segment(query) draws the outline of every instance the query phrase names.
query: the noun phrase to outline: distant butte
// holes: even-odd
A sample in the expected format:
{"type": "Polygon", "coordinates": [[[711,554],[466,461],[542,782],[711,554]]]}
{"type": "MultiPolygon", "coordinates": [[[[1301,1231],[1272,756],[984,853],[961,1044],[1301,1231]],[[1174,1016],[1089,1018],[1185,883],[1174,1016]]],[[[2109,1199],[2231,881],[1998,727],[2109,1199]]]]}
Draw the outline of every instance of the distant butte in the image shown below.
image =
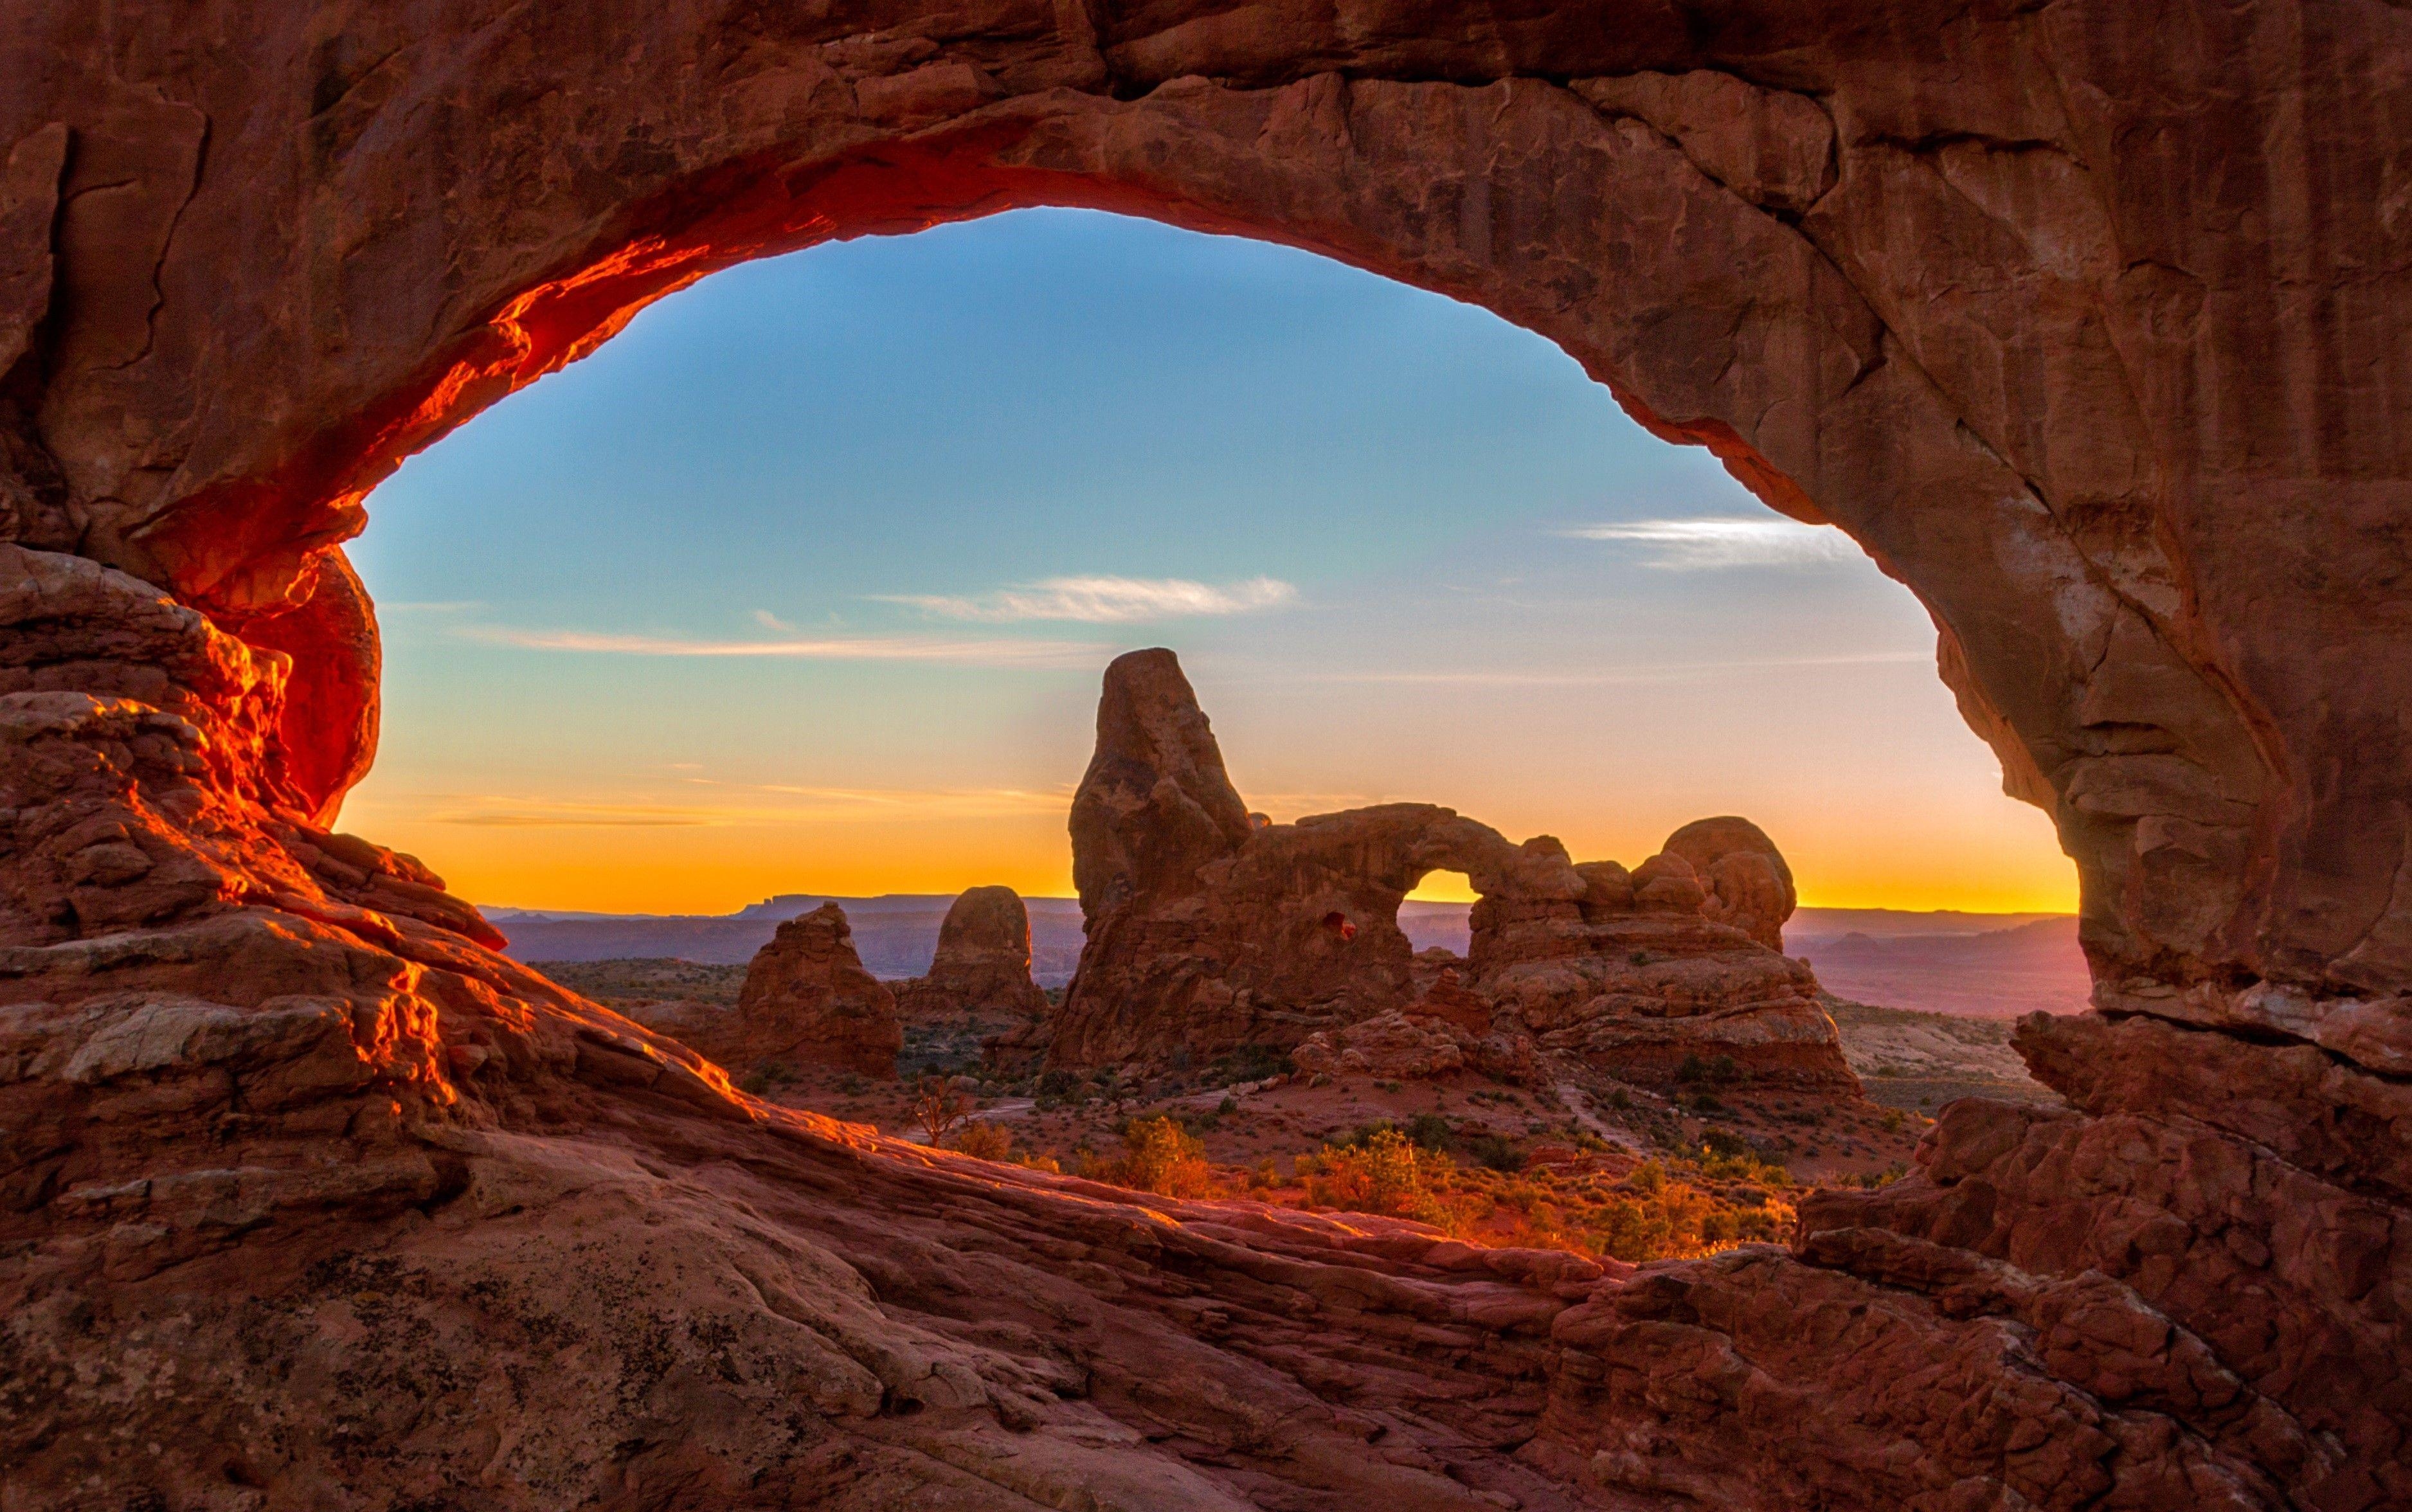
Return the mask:
{"type": "Polygon", "coordinates": [[[895,984],[899,1011],[908,1020],[989,1012],[1026,1021],[1043,1018],[1050,1006],[1032,976],[1032,941],[1028,911],[1022,900],[1010,887],[990,886],[969,888],[956,898],[942,921],[932,965],[922,976],[895,984]]]}

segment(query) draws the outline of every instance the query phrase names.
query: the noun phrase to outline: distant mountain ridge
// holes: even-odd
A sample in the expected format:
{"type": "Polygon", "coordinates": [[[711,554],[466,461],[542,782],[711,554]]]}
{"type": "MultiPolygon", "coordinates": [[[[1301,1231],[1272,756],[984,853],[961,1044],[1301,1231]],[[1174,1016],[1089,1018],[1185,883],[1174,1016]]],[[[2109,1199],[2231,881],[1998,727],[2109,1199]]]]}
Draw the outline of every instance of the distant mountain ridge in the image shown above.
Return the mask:
{"type": "MultiPolygon", "coordinates": [[[[1997,1017],[2040,1008],[2066,1013],[2082,1008],[2089,985],[2070,915],[1801,908],[1787,927],[1787,950],[1810,960],[1830,990],[1843,996],[1890,1006],[1997,1017]]],[[[886,894],[864,897],[794,892],[777,895],[724,916],[630,915],[497,906],[480,911],[510,938],[506,953],[522,962],[586,962],[631,958],[672,958],[714,964],[744,964],[771,938],[779,923],[833,901],[846,911],[864,966],[885,979],[916,976],[928,971],[940,925],[956,894],[886,894]]],[[[1077,898],[1029,897],[1035,977],[1043,986],[1063,986],[1077,965],[1084,936],[1077,898]]],[[[1410,901],[1401,908],[1400,926],[1419,949],[1437,945],[1463,954],[1468,945],[1470,903],[1410,901]]]]}

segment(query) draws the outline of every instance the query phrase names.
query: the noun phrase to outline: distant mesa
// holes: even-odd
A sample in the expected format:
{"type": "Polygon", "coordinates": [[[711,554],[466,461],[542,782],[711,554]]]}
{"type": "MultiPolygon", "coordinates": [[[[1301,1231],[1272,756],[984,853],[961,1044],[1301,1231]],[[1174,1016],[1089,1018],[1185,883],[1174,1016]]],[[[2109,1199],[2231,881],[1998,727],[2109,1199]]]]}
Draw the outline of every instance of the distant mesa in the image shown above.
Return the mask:
{"type": "Polygon", "coordinates": [[[1611,861],[1579,863],[1551,836],[1515,844],[1489,827],[1434,804],[1389,804],[1272,824],[1251,813],[1230,782],[1209,723],[1171,651],[1128,653],[1108,668],[1099,706],[1096,752],[1074,800],[1069,825],[1087,944],[1053,1026],[1049,1061],[1064,1068],[1214,1056],[1254,1045],[1294,1050],[1304,1068],[1484,1066],[1496,1074],[1540,1075],[1543,1057],[1569,1056],[1623,1078],[1671,1081],[1688,1061],[1722,1058],[1763,1084],[1859,1096],[1810,967],[1781,954],[1782,928],[1796,903],[1790,872],[1772,841],[1749,821],[1727,816],[1687,825],[1632,873],[1611,861]],[[1463,872],[1478,893],[1467,957],[1414,949],[1397,921],[1405,896],[1433,871],[1463,872]]]}

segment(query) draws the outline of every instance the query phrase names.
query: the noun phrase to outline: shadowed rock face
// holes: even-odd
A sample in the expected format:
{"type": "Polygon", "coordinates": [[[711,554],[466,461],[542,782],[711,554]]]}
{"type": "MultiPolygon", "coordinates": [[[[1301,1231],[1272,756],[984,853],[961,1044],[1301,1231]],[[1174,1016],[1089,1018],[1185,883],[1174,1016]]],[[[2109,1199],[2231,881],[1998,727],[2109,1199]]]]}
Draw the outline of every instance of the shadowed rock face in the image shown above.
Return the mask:
{"type": "Polygon", "coordinates": [[[844,910],[832,902],[784,922],[749,964],[736,1008],[689,1043],[725,1064],[743,1068],[764,1060],[839,1067],[867,1076],[892,1078],[903,1038],[895,998],[860,962],[844,910]]]}
{"type": "MultiPolygon", "coordinates": [[[[213,8],[27,0],[0,33],[0,1497],[12,1505],[684,1505],[1563,1507],[1697,1500],[1738,1507],[2375,1507],[2408,1502],[2406,1075],[2412,1074],[2412,774],[2403,519],[2412,494],[2406,161],[2412,15],[2346,0],[1934,5],[1251,6],[713,7],[665,0],[213,8]],[[1081,204],[1288,241],[1486,307],[1554,341],[1661,435],[1709,446],[1773,507],[1843,527],[1930,609],[1943,674],[2019,796],[2049,808],[2080,873],[2100,1018],[2030,1023],[2020,1046],[2074,1112],[1955,1107],[1907,1182],[1806,1205],[1801,1240],[1625,1276],[1567,1257],[1468,1251],[1404,1226],[1125,1196],[902,1147],[734,1094],[718,1067],[521,969],[424,866],[325,828],[375,741],[375,623],[333,555],[399,459],[613,333],[643,301],[742,258],[1037,203],[1081,204]]],[[[1234,816],[1204,810],[1182,854],[1220,855],[1234,816]]]]}
{"type": "MultiPolygon", "coordinates": [[[[1762,945],[1742,923],[1776,937],[1792,906],[1788,871],[1768,837],[1743,819],[1689,825],[1675,837],[1709,859],[1723,893],[1712,894],[1674,846],[1630,873],[1613,862],[1578,864],[1549,836],[1514,845],[1490,828],[1434,805],[1393,804],[1240,829],[1227,816],[1246,814],[1192,690],[1168,650],[1127,653],[1106,671],[1096,749],[1070,824],[1088,938],[1080,967],[1054,1022],[1051,1060],[1069,1067],[1159,1060],[1179,1051],[1202,1060],[1246,1044],[1316,1045],[1315,1064],[1331,1058],[1316,1037],[1419,1006],[1411,947],[1395,920],[1405,895],[1434,869],[1464,872],[1478,893],[1464,990],[1508,1014],[1504,1026],[1625,1077],[1670,1080],[1686,1059],[1728,1055],[1761,1083],[1860,1095],[1809,968],[1762,945]]],[[[1447,1059],[1392,1048],[1375,1058],[1389,1066],[1447,1059]]]]}
{"type": "Polygon", "coordinates": [[[931,968],[925,976],[895,985],[899,1012],[908,1019],[988,1012],[1014,1015],[1026,1020],[1044,1016],[1048,1000],[1033,979],[1031,932],[1026,906],[1015,890],[1002,886],[969,888],[958,897],[943,921],[931,968]]]}

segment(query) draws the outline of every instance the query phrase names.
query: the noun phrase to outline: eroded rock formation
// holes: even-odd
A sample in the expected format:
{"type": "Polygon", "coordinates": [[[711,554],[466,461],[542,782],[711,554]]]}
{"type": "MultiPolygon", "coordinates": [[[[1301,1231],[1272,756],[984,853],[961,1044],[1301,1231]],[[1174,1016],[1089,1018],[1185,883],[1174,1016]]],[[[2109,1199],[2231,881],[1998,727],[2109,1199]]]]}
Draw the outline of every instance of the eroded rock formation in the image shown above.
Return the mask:
{"type": "Polygon", "coordinates": [[[681,1035],[698,1049],[726,1065],[746,1070],[766,1060],[799,1065],[834,1066],[866,1076],[893,1078],[903,1039],[896,998],[861,964],[844,909],[832,902],[784,922],[750,962],[736,1007],[681,1035]]]}
{"type": "Polygon", "coordinates": [[[2412,682],[2405,550],[2412,15],[2352,0],[1965,6],[1240,7],[719,7],[682,4],[155,7],[29,0],[0,41],[0,1498],[13,1507],[673,1505],[1618,1506],[2371,1508],[2411,1503],[2405,1075],[2412,1072],[2412,682]],[[1625,1274],[1566,1257],[1469,1250],[1400,1226],[1147,1199],[904,1148],[733,1094],[719,1069],[495,956],[493,932],[411,860],[325,829],[375,738],[375,623],[336,555],[372,487],[412,449],[611,335],[642,302],[743,257],[1036,203],[1079,203],[1292,242],[1484,306],[1556,342],[1662,435],[1709,446],[1773,507],[1846,529],[1931,611],[1942,671],[2018,795],[2048,807],[2080,872],[2099,1017],[2031,1025],[2021,1048],[2074,1112],[1955,1107],[1907,1182],[1806,1205],[1800,1242],[1625,1274]]]}
{"type": "Polygon", "coordinates": [[[1761,1084],[1859,1094],[1808,966],[1768,947],[1794,906],[1789,873],[1772,841],[1743,819],[1696,822],[1631,874],[1613,861],[1576,864],[1554,838],[1512,844],[1492,829],[1434,805],[1393,804],[1274,824],[1249,821],[1202,711],[1169,651],[1128,653],[1107,670],[1098,720],[1098,747],[1072,807],[1075,866],[1089,938],[1055,1024],[1051,1057],[1061,1065],[1157,1060],[1178,1051],[1200,1061],[1250,1043],[1309,1048],[1301,1066],[1429,1064],[1449,1034],[1390,1022],[1390,1015],[1420,1017],[1433,991],[1461,1023],[1461,1061],[1497,1026],[1625,1077],[1669,1080],[1687,1058],[1728,1056],[1761,1084]],[[1443,990],[1424,981],[1396,917],[1401,901],[1430,871],[1463,871],[1478,892],[1469,958],[1443,990]],[[1679,845],[1701,857],[1718,891],[1704,885],[1679,845]]]}
{"type": "Polygon", "coordinates": [[[1033,978],[1031,934],[1027,908],[1013,888],[994,886],[969,888],[958,897],[943,920],[931,968],[923,976],[894,984],[898,1013],[908,1019],[993,1014],[1026,1020],[1041,1019],[1048,1010],[1047,999],[1033,978]]]}

